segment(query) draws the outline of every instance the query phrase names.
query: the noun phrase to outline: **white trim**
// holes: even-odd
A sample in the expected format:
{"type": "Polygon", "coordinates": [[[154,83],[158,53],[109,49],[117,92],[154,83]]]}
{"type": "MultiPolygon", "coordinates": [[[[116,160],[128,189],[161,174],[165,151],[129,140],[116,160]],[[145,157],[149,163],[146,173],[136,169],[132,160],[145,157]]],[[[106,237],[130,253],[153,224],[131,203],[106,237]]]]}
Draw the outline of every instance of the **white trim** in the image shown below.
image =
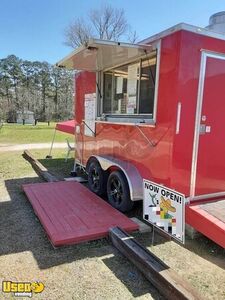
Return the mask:
{"type": "Polygon", "coordinates": [[[180,130],[180,125],[181,111],[181,102],[178,102],[177,107],[177,115],[176,130],[176,134],[179,134],[180,130]]]}
{"type": "MultiPolygon", "coordinates": [[[[204,198],[204,195],[198,196],[195,196],[196,181],[197,171],[198,153],[199,143],[200,130],[201,116],[203,101],[204,86],[205,80],[205,76],[207,57],[208,57],[225,60],[225,54],[215,52],[206,50],[202,50],[201,59],[200,69],[199,82],[198,91],[197,102],[196,111],[195,128],[193,145],[192,160],[191,172],[190,193],[190,199],[202,199],[198,197],[200,197],[204,198]]],[[[213,196],[221,193],[215,193],[213,194],[205,195],[206,196],[210,198],[211,197],[215,197],[213,196]]]]}
{"type": "Polygon", "coordinates": [[[106,124],[121,125],[132,126],[145,127],[149,128],[150,127],[154,128],[156,127],[154,123],[142,123],[132,122],[134,123],[127,122],[123,122],[109,121],[95,120],[95,123],[100,124],[106,124]]]}
{"type": "Polygon", "coordinates": [[[161,50],[161,40],[159,40],[156,44],[157,57],[156,58],[156,72],[155,83],[154,100],[153,117],[153,122],[156,123],[157,115],[158,101],[158,97],[159,79],[160,68],[161,50]]]}
{"type": "Polygon", "coordinates": [[[205,53],[207,57],[220,59],[225,60],[225,54],[223,53],[216,52],[208,50],[203,50],[201,51],[205,53]]]}
{"type": "Polygon", "coordinates": [[[184,23],[180,23],[152,36],[141,41],[140,40],[140,44],[150,43],[153,41],[155,41],[171,34],[178,31],[183,30],[201,35],[202,35],[215,38],[222,40],[225,40],[225,35],[220,33],[209,30],[209,29],[196,26],[184,23]]]}
{"type": "Polygon", "coordinates": [[[200,71],[199,78],[198,94],[197,99],[196,113],[195,126],[194,137],[193,144],[192,161],[191,172],[190,193],[190,198],[194,197],[195,193],[196,176],[197,164],[198,149],[199,141],[200,124],[201,114],[203,96],[204,84],[205,73],[206,61],[206,57],[205,52],[202,52],[201,57],[200,71]]]}

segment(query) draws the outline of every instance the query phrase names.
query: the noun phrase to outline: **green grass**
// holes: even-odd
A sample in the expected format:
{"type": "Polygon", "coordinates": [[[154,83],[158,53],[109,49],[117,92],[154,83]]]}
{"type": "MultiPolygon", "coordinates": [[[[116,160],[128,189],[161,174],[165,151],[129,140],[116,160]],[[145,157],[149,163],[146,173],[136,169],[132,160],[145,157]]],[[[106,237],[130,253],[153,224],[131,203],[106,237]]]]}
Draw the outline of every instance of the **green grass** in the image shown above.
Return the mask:
{"type": "MultiPolygon", "coordinates": [[[[32,168],[29,162],[25,160],[22,156],[22,151],[18,152],[2,152],[0,156],[0,180],[6,180],[14,178],[14,179],[19,178],[30,176],[35,176],[35,172],[32,168]]],[[[44,150],[31,150],[30,152],[52,173],[61,178],[70,176],[70,171],[72,170],[74,161],[71,153],[71,157],[66,163],[65,160],[66,149],[54,149],[52,153],[53,157],[52,159],[47,159],[45,158],[48,153],[48,149],[44,150]]]]}
{"type": "MultiPolygon", "coordinates": [[[[2,128],[0,130],[0,144],[18,144],[39,143],[48,143],[52,141],[54,130],[56,123],[51,123],[49,127],[46,123],[40,123],[36,126],[29,125],[11,124],[4,124],[2,128]]],[[[56,131],[55,142],[65,142],[66,137],[67,138],[73,143],[74,139],[73,135],[64,133],[59,131],[56,131]]]]}
{"type": "Polygon", "coordinates": [[[38,152],[32,151],[32,152],[38,159],[48,170],[50,173],[54,174],[57,178],[62,179],[66,177],[70,177],[70,173],[72,170],[74,166],[74,158],[72,157],[73,153],[71,155],[67,162],[65,162],[65,155],[66,151],[64,150],[54,149],[52,155],[53,153],[53,158],[51,159],[46,159],[41,152],[36,151],[38,152]]]}

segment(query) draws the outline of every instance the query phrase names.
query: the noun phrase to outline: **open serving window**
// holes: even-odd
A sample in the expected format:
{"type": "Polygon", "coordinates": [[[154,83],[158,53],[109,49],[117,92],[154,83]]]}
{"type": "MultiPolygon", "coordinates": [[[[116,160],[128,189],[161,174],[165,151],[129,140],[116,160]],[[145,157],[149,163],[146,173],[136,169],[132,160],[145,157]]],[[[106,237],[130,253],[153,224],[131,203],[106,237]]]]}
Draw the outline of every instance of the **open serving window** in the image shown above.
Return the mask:
{"type": "Polygon", "coordinates": [[[149,55],[136,61],[123,65],[111,69],[103,72],[102,96],[101,115],[105,116],[106,119],[119,119],[124,122],[125,121],[132,122],[132,118],[136,123],[138,118],[141,121],[153,120],[154,108],[156,73],[157,52],[153,51],[149,57],[149,55]]]}
{"type": "Polygon", "coordinates": [[[88,44],[77,49],[64,59],[60,61],[57,65],[63,67],[80,70],[93,71],[97,73],[96,87],[98,103],[97,108],[97,119],[103,121],[134,123],[149,123],[151,124],[155,122],[155,117],[157,94],[159,55],[159,45],[148,45],[121,43],[108,41],[96,40],[90,40],[88,44]]]}

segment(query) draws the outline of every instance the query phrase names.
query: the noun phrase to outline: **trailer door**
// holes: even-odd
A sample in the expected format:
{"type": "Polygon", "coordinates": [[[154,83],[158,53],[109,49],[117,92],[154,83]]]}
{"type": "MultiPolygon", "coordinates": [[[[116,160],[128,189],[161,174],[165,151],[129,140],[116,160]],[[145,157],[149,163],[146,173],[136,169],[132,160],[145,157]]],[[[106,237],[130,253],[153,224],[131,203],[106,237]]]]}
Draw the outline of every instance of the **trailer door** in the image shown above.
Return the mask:
{"type": "Polygon", "coordinates": [[[191,198],[198,198],[220,196],[225,195],[225,55],[213,54],[209,52],[203,52],[202,57],[199,82],[198,100],[196,114],[196,119],[195,134],[193,152],[191,187],[191,198]]]}

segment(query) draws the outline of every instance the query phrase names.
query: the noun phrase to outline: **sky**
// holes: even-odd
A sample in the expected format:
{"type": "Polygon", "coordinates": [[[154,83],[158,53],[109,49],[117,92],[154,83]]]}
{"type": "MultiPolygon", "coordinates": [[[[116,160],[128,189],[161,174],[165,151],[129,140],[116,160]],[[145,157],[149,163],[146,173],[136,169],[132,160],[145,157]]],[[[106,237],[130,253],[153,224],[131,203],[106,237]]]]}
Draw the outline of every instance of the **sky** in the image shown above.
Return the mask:
{"type": "Polygon", "coordinates": [[[150,36],[181,22],[203,27],[208,25],[209,16],[217,12],[225,10],[225,0],[158,0],[107,0],[103,1],[95,0],[6,0],[0,0],[0,59],[12,54],[24,59],[34,61],[47,61],[51,63],[55,63],[70,53],[73,50],[64,44],[64,31],[68,24],[79,17],[87,18],[90,9],[98,8],[103,4],[108,3],[115,7],[124,9],[127,20],[131,27],[136,30],[140,41],[150,36]]]}

